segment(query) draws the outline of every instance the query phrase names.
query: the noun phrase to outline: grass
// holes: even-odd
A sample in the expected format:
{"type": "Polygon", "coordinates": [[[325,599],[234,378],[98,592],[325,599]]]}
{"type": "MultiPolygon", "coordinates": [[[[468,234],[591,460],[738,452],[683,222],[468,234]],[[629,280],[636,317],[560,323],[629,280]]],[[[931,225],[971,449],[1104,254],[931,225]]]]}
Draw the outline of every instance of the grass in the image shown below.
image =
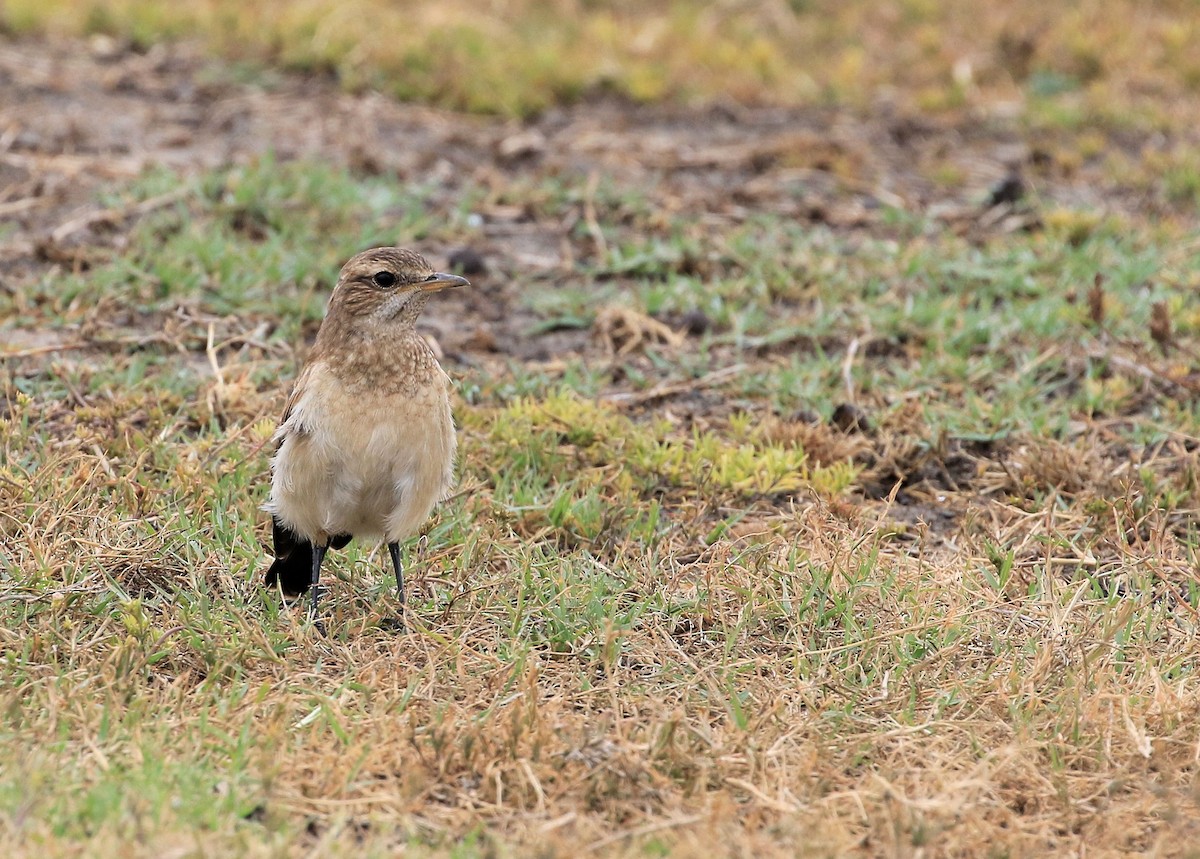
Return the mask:
{"type": "MultiPolygon", "coordinates": [[[[53,270],[0,300],[5,327],[46,330],[81,349],[4,361],[0,731],[4,747],[0,840],[8,852],[114,851],[345,855],[559,855],[588,846],[616,855],[707,855],[714,842],[767,855],[913,852],[1019,855],[1102,841],[1129,852],[1182,845],[1194,809],[1197,415],[1149,333],[1150,305],[1164,301],[1183,349],[1197,340],[1190,296],[1200,272],[1194,236],[1171,241],[1140,224],[1075,220],[980,245],[916,225],[899,237],[858,238],[766,217],[718,234],[683,216],[657,235],[632,212],[655,213],[638,191],[616,188],[597,216],[611,247],[559,284],[524,291],[532,329],[569,311],[588,327],[616,297],[666,318],[701,306],[714,327],[678,346],[650,345],[609,360],[585,347],[555,367],[517,362],[483,372],[460,365],[461,491],[407,551],[414,629],[401,637],[379,628],[395,602],[378,551],[356,546],[331,563],[330,638],[262,597],[266,440],[339,261],[366,243],[463,242],[474,227],[424,189],[311,164],[266,161],[188,179],[161,171],[107,192],[110,206],[185,187],[181,201],[138,222],[124,251],[79,276],[53,270]],[[714,397],[692,421],[636,398],[665,383],[714,397]],[[847,397],[847,379],[873,426],[863,435],[792,415],[802,407],[828,418],[847,397]],[[1103,315],[1089,310],[1096,272],[1102,272],[1103,315]],[[126,319],[120,332],[85,327],[102,316],[126,319]],[[703,276],[675,270],[700,254],[703,276]],[[730,361],[745,371],[704,382],[730,361]]],[[[553,178],[518,191],[538,201],[571,199],[553,178]]]]}
{"type": "Polygon", "coordinates": [[[342,3],[269,1],[250,7],[228,0],[181,4],[163,0],[7,0],[0,19],[10,31],[114,35],[146,48],[163,37],[197,38],[233,60],[332,74],[352,90],[371,86],[398,97],[479,112],[528,116],[551,106],[610,91],[636,101],[728,99],[788,104],[841,103],[870,104],[881,87],[924,111],[942,111],[1029,99],[1032,115],[1050,123],[1170,122],[1200,85],[1200,62],[1191,50],[1199,26],[1186,0],[1148,5],[1130,0],[1085,0],[1059,12],[1022,2],[983,10],[967,0],[845,4],[823,0],[717,3],[682,0],[653,4],[567,0],[522,0],[500,4],[455,0],[434,5],[363,0],[342,3]],[[1147,89],[1159,96],[1147,106],[1147,89]],[[1171,100],[1170,111],[1153,112],[1171,100]]]}
{"type": "MultiPolygon", "coordinates": [[[[451,107],[520,117],[607,91],[638,101],[671,100],[679,153],[697,155],[707,186],[609,170],[589,151],[435,178],[258,156],[220,169],[155,169],[101,186],[94,206],[122,213],[60,244],[39,244],[38,212],[0,227],[0,258],[31,239],[26,264],[6,266],[0,288],[0,851],[7,855],[493,856],[1188,855],[1196,842],[1200,463],[1197,168],[1187,106],[1198,81],[1186,4],[1078,3],[1056,16],[1028,4],[791,4],[441,3],[191,4],[7,0],[0,18],[13,33],[111,34],[148,51],[164,36],[197,38],[241,66],[213,72],[276,86],[275,67],[334,73],[340,82],[451,107]],[[385,554],[357,543],[328,562],[328,637],[264,594],[268,441],[341,262],[362,247],[386,242],[428,250],[483,247],[490,270],[426,311],[458,388],[459,488],[405,551],[412,627],[401,636],[382,628],[397,606],[385,554]],[[899,119],[851,137],[773,137],[742,149],[693,140],[691,100],[821,104],[831,127],[873,104],[882,84],[950,150],[976,133],[1026,143],[1028,196],[989,228],[974,198],[969,222],[905,201],[975,185],[970,159],[926,155],[889,175],[899,119]],[[807,214],[748,187],[763,178],[805,202],[828,183],[835,201],[918,175],[858,223],[807,214]],[[521,256],[532,232],[565,248],[556,269],[521,256]]],[[[16,123],[8,169],[19,170],[29,138],[16,123]]],[[[87,122],[71,145],[87,156],[87,122]]]]}

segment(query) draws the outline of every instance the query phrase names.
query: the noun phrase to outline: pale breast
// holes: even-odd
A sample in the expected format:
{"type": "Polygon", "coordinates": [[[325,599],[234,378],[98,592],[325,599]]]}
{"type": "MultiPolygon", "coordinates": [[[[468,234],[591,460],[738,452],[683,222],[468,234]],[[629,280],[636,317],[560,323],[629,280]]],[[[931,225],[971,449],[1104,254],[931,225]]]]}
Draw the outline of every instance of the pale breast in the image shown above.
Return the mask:
{"type": "Polygon", "coordinates": [[[362,388],[349,389],[325,366],[309,367],[292,409],[277,435],[280,445],[273,464],[273,484],[268,509],[301,535],[320,541],[331,535],[347,533],[358,537],[400,540],[417,531],[450,487],[456,439],[451,418],[447,376],[438,369],[422,384],[411,387],[402,394],[362,388]]]}

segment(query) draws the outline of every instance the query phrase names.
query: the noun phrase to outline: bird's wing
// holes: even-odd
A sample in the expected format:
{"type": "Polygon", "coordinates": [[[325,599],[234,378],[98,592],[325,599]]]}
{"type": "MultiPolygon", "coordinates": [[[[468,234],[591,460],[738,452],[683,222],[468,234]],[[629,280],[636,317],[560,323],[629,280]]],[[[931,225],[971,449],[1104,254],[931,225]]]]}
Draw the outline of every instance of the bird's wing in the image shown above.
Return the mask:
{"type": "Polygon", "coordinates": [[[302,433],[307,430],[297,422],[296,408],[311,376],[311,365],[304,368],[296,379],[273,437],[273,441],[277,450],[288,435],[295,433],[302,433]]]}

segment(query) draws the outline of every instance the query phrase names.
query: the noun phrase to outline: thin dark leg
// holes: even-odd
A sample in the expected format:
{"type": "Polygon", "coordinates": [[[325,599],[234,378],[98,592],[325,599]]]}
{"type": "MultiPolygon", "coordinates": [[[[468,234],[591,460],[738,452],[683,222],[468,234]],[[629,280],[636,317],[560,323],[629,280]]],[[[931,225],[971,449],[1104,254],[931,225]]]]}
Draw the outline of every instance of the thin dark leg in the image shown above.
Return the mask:
{"type": "Polygon", "coordinates": [[[406,600],[403,576],[403,568],[400,559],[400,547],[398,542],[388,543],[388,549],[396,577],[398,598],[403,612],[406,604],[406,600]]]}
{"type": "Polygon", "coordinates": [[[328,542],[320,545],[314,545],[310,587],[311,595],[310,616],[316,619],[320,592],[319,583],[320,568],[329,546],[328,542]]]}

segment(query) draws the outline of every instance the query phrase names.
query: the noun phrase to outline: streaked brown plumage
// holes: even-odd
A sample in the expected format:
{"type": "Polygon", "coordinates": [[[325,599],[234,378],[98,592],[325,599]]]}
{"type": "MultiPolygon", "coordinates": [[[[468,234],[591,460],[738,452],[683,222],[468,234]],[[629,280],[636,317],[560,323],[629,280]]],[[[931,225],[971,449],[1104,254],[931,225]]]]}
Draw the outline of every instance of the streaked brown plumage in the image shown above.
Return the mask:
{"type": "Polygon", "coordinates": [[[327,547],[342,548],[354,537],[380,539],[388,544],[401,602],[405,599],[398,543],[416,532],[451,485],[456,439],[450,411],[450,382],[425,339],[415,330],[416,319],[432,292],[469,283],[464,278],[435,272],[419,254],[400,248],[375,248],[356,255],[343,267],[314,347],[296,383],[274,438],[277,448],[272,464],[272,489],[265,509],[272,514],[275,557],[265,579],[267,586],[279,586],[288,598],[312,589],[312,611],[317,610],[319,570],[327,547]]]}

